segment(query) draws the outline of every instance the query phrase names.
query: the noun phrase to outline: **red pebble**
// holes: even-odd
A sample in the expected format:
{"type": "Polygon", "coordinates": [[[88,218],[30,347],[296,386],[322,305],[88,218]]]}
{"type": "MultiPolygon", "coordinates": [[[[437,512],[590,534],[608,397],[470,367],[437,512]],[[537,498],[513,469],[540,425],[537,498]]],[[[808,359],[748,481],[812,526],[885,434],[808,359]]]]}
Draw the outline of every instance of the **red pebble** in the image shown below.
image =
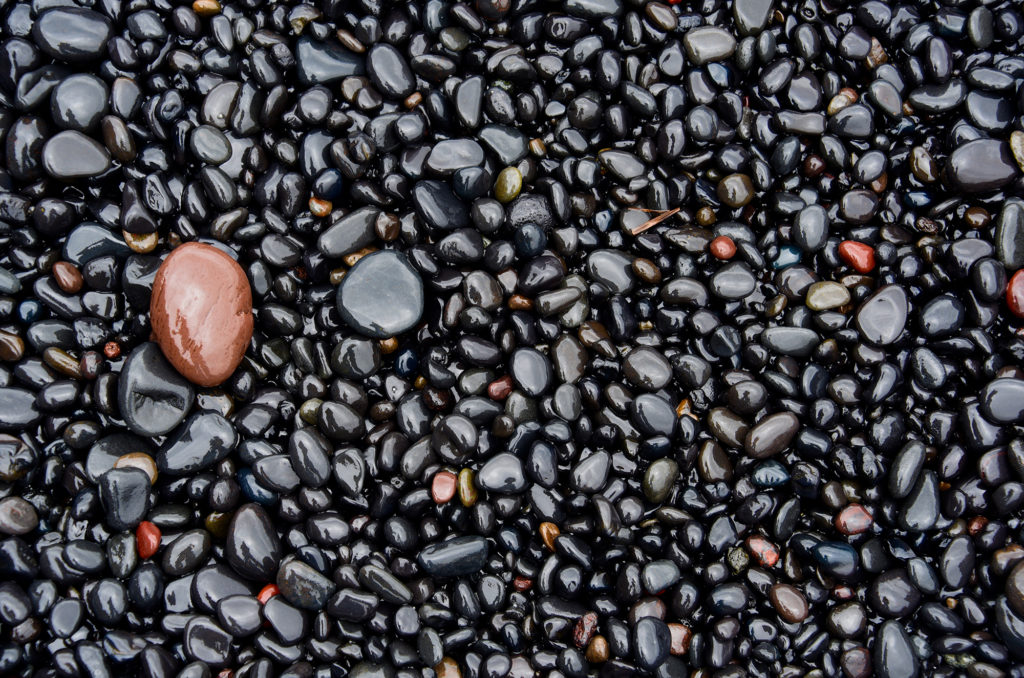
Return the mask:
{"type": "Polygon", "coordinates": [[[840,243],[838,250],[839,254],[842,259],[859,273],[866,274],[873,270],[875,265],[874,249],[869,245],[855,241],[846,240],[840,243]]]}
{"type": "Polygon", "coordinates": [[[748,550],[758,563],[763,567],[772,567],[777,564],[780,556],[778,548],[771,542],[762,536],[754,534],[746,539],[746,546],[748,550]]]}
{"type": "Polygon", "coordinates": [[[718,236],[711,241],[709,248],[711,254],[718,259],[723,260],[731,259],[735,254],[737,249],[733,240],[727,236],[718,236]]]}
{"type": "Polygon", "coordinates": [[[873,517],[864,507],[858,504],[850,504],[841,511],[835,518],[835,525],[837,529],[845,535],[853,535],[862,533],[869,529],[873,523],[873,517]]]}
{"type": "Polygon", "coordinates": [[[573,631],[573,638],[576,645],[581,648],[585,648],[595,634],[598,626],[598,615],[593,612],[588,612],[578,619],[573,631]]]}
{"type": "Polygon", "coordinates": [[[1007,303],[1012,313],[1019,317],[1024,317],[1024,269],[1019,270],[1011,277],[1007,287],[1006,295],[1007,303]]]}
{"type": "Polygon", "coordinates": [[[279,588],[274,584],[268,584],[261,589],[257,597],[261,604],[265,604],[273,597],[279,594],[279,588]]]}
{"type": "Polygon", "coordinates": [[[143,559],[147,559],[153,556],[159,548],[161,540],[161,531],[156,525],[148,521],[143,521],[138,526],[136,532],[137,550],[139,556],[143,559]]]}
{"type": "Polygon", "coordinates": [[[120,355],[121,350],[119,344],[115,341],[109,341],[104,345],[103,352],[106,357],[111,360],[117,359],[120,355]]]}
{"type": "Polygon", "coordinates": [[[528,590],[533,587],[533,580],[525,577],[520,576],[516,576],[513,580],[513,585],[515,589],[520,592],[528,590]]]}
{"type": "Polygon", "coordinates": [[[492,400],[503,400],[511,394],[513,384],[511,376],[507,375],[497,379],[489,384],[487,389],[488,395],[492,400]]]}
{"type": "Polygon", "coordinates": [[[436,504],[445,504],[455,496],[457,479],[454,473],[447,471],[441,471],[434,476],[431,487],[431,495],[436,504]]]}

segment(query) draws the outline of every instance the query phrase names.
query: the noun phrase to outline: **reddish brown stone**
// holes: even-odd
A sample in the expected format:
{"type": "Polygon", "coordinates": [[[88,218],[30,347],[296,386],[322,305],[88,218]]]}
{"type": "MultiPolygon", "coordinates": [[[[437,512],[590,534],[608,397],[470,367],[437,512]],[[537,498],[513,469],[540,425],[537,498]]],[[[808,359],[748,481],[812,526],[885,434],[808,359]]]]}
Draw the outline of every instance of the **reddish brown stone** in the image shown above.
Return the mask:
{"type": "Polygon", "coordinates": [[[805,596],[795,587],[788,584],[779,583],[772,586],[769,593],[769,597],[775,609],[784,620],[790,623],[799,623],[808,617],[809,608],[805,596]]]}
{"type": "Polygon", "coordinates": [[[441,471],[434,476],[431,487],[431,495],[436,504],[444,504],[454,498],[456,491],[457,478],[455,474],[448,471],[441,471]]]}
{"type": "Polygon", "coordinates": [[[111,360],[116,360],[120,355],[120,345],[115,341],[109,341],[104,345],[103,352],[106,357],[111,360]]]}
{"type": "Polygon", "coordinates": [[[260,604],[265,604],[273,597],[279,594],[280,592],[278,588],[275,584],[268,584],[260,590],[257,597],[260,604]]]}
{"type": "Polygon", "coordinates": [[[865,274],[873,270],[875,266],[875,262],[874,249],[869,245],[855,241],[846,240],[840,243],[838,250],[840,257],[850,266],[860,273],[865,274]]]}
{"type": "Polygon", "coordinates": [[[869,651],[866,648],[860,647],[850,649],[843,653],[840,661],[844,676],[847,678],[866,678],[872,674],[871,659],[869,651]]]}
{"type": "Polygon", "coordinates": [[[780,556],[778,548],[771,542],[762,536],[754,534],[747,538],[746,542],[746,546],[748,550],[757,562],[763,567],[773,567],[778,561],[780,556]]]}
{"type": "Polygon", "coordinates": [[[873,517],[864,507],[858,504],[851,504],[846,507],[836,516],[835,521],[836,528],[845,535],[853,535],[862,533],[869,529],[873,523],[873,517]]]}
{"type": "Polygon", "coordinates": [[[511,376],[505,376],[495,380],[489,384],[487,389],[488,395],[492,400],[503,400],[511,394],[513,384],[511,376]]]}
{"type": "Polygon", "coordinates": [[[78,268],[68,262],[61,261],[54,264],[51,272],[58,286],[63,291],[70,294],[75,294],[81,290],[83,283],[83,277],[78,268]]]}
{"type": "Polygon", "coordinates": [[[158,270],[155,278],[151,302],[151,324],[158,344],[169,361],[188,381],[207,387],[219,385],[231,375],[243,358],[253,332],[252,295],[245,273],[231,257],[213,246],[197,243],[187,243],[176,248],[165,260],[158,270]]]}
{"type": "Polygon", "coordinates": [[[533,584],[533,580],[522,576],[516,576],[513,580],[513,585],[516,590],[522,592],[531,589],[533,584]]]}
{"type": "Polygon", "coordinates": [[[709,248],[711,254],[716,258],[722,260],[727,260],[732,258],[735,254],[737,249],[733,240],[727,236],[718,236],[711,241],[709,248]]]}
{"type": "Polygon", "coordinates": [[[598,620],[597,614],[593,612],[588,612],[578,619],[574,627],[573,634],[573,638],[576,645],[581,648],[586,647],[597,630],[598,620]]]}
{"type": "Polygon", "coordinates": [[[1024,317],[1024,268],[1016,272],[1011,278],[1007,287],[1006,295],[1007,303],[1011,311],[1018,317],[1024,317]]]}
{"type": "Polygon", "coordinates": [[[136,527],[136,539],[137,549],[139,557],[145,560],[153,556],[159,548],[161,540],[161,531],[154,523],[147,521],[143,521],[136,527]]]}
{"type": "Polygon", "coordinates": [[[670,654],[678,656],[686,654],[692,637],[692,632],[690,628],[682,624],[674,623],[668,623],[668,627],[671,635],[670,654]]]}

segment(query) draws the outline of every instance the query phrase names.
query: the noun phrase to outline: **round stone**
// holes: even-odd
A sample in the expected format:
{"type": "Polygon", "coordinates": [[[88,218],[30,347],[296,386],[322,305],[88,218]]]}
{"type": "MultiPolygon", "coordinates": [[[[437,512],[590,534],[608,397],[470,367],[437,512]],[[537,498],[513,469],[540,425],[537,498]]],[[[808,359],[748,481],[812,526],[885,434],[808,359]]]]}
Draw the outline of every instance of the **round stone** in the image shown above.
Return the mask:
{"type": "Polygon", "coordinates": [[[337,294],[337,305],[342,317],[348,325],[357,331],[372,338],[384,339],[401,334],[416,325],[423,313],[424,303],[423,281],[403,253],[388,250],[371,253],[360,259],[343,278],[337,294]]]}

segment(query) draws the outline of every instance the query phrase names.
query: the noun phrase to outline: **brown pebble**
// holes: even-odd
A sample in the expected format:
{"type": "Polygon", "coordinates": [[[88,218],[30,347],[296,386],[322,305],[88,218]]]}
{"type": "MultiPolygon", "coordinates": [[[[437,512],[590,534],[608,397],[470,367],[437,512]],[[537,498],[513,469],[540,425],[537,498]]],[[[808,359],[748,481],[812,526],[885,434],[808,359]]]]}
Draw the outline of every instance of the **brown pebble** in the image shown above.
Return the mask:
{"type": "Polygon", "coordinates": [[[436,678],[461,678],[461,672],[457,662],[450,657],[444,657],[440,663],[434,667],[434,670],[436,678]]]}
{"type": "Polygon", "coordinates": [[[696,220],[699,225],[706,227],[716,222],[717,218],[716,214],[713,209],[707,206],[704,206],[699,209],[696,214],[696,220]]]}
{"type": "Polygon", "coordinates": [[[173,250],[157,270],[151,300],[151,322],[156,341],[171,364],[188,380],[201,386],[209,387],[221,384],[234,372],[244,356],[253,332],[252,293],[245,273],[235,260],[214,246],[198,243],[187,243],[173,250]]]}
{"type": "Polygon", "coordinates": [[[809,154],[806,158],[803,165],[803,173],[808,178],[815,178],[821,175],[827,166],[824,160],[821,156],[814,154],[809,154]]]}
{"type": "Polygon", "coordinates": [[[120,357],[121,350],[119,344],[115,341],[109,341],[104,345],[103,352],[105,357],[111,360],[115,360],[120,357]]]}
{"type": "Polygon", "coordinates": [[[859,504],[851,504],[847,506],[836,516],[835,521],[836,528],[845,535],[853,535],[862,533],[870,529],[873,523],[873,517],[864,507],[859,504]]]}
{"type": "Polygon", "coordinates": [[[574,626],[573,635],[573,639],[578,648],[587,646],[594,635],[598,625],[598,615],[594,612],[588,612],[579,618],[574,626]]]}
{"type": "Polygon", "coordinates": [[[710,243],[709,250],[713,257],[722,260],[727,260],[732,258],[735,254],[737,249],[733,240],[727,236],[718,236],[710,243]]]}
{"type": "Polygon", "coordinates": [[[114,464],[114,468],[136,468],[144,471],[149,477],[151,484],[155,482],[158,476],[158,470],[155,461],[150,455],[140,452],[124,454],[116,460],[114,464]]]}
{"type": "Polygon", "coordinates": [[[987,227],[991,220],[991,216],[988,211],[981,207],[975,206],[966,210],[964,214],[964,222],[970,227],[976,229],[981,229],[987,227]]]}
{"type": "Polygon", "coordinates": [[[351,268],[353,266],[362,258],[373,252],[377,251],[377,247],[369,246],[355,252],[349,253],[342,258],[345,265],[351,268]]]}
{"type": "Polygon", "coordinates": [[[633,260],[632,265],[632,271],[646,283],[655,284],[661,281],[662,277],[660,270],[655,263],[648,259],[644,258],[638,258],[633,260]]]}
{"type": "Polygon", "coordinates": [[[508,303],[508,307],[513,310],[528,310],[532,308],[533,304],[532,300],[525,296],[518,294],[514,294],[510,296],[508,303]]]}
{"type": "Polygon", "coordinates": [[[330,201],[314,197],[309,198],[309,208],[314,217],[325,217],[331,214],[333,207],[332,203],[330,201]]]}
{"type": "Polygon", "coordinates": [[[494,400],[503,400],[509,396],[512,392],[513,382],[511,377],[507,375],[490,383],[487,389],[488,397],[494,400]]]}
{"type": "Polygon", "coordinates": [[[539,532],[542,540],[547,548],[551,551],[555,551],[555,540],[560,534],[560,530],[554,523],[548,522],[542,522],[539,527],[539,532]]]}
{"type": "Polygon", "coordinates": [[[340,29],[335,33],[340,43],[346,48],[355,53],[364,53],[366,49],[362,42],[346,29],[340,29]]]}
{"type": "Polygon", "coordinates": [[[691,629],[685,625],[677,623],[669,623],[668,625],[671,640],[670,645],[670,653],[677,656],[684,655],[688,650],[692,634],[691,629]]]}
{"type": "Polygon", "coordinates": [[[869,651],[865,648],[861,647],[856,647],[848,650],[843,653],[840,662],[845,678],[867,678],[872,675],[871,659],[869,651]]]}
{"type": "Polygon", "coordinates": [[[126,231],[122,231],[122,237],[130,249],[135,252],[141,254],[147,254],[155,250],[158,243],[159,237],[156,232],[145,234],[137,234],[126,231]]]}
{"type": "Polygon", "coordinates": [[[797,588],[789,584],[777,583],[770,590],[769,597],[775,609],[784,620],[791,623],[797,623],[803,621],[808,615],[808,605],[805,597],[797,588]]]}
{"type": "Polygon", "coordinates": [[[16,334],[6,331],[0,330],[0,360],[12,362],[20,360],[24,353],[24,340],[16,334]]]}
{"type": "Polygon", "coordinates": [[[422,104],[423,99],[423,95],[419,92],[414,92],[407,97],[406,97],[403,103],[406,109],[411,110],[422,104]]]}
{"type": "Polygon", "coordinates": [[[65,351],[56,347],[49,347],[44,350],[43,355],[43,361],[52,368],[64,375],[72,378],[77,379],[82,377],[82,370],[78,359],[74,357],[65,351]]]}
{"type": "Polygon", "coordinates": [[[380,349],[383,354],[390,354],[396,351],[399,345],[397,338],[393,337],[390,337],[379,341],[380,349]]]}
{"type": "Polygon", "coordinates": [[[399,237],[401,224],[399,219],[396,215],[384,212],[381,212],[376,219],[375,224],[375,232],[378,238],[387,242],[393,241],[399,237]]]}
{"type": "Polygon", "coordinates": [[[83,283],[83,276],[76,266],[68,262],[60,261],[53,265],[51,272],[58,286],[63,291],[69,294],[75,294],[81,290],[83,283]]]}
{"type": "Polygon", "coordinates": [[[195,13],[202,17],[210,17],[220,13],[221,11],[221,4],[216,0],[195,0],[192,5],[192,8],[195,13]]]}
{"type": "Polygon", "coordinates": [[[609,645],[606,639],[600,635],[595,635],[591,640],[586,649],[585,656],[588,662],[593,663],[602,663],[608,660],[610,654],[609,645]]]}

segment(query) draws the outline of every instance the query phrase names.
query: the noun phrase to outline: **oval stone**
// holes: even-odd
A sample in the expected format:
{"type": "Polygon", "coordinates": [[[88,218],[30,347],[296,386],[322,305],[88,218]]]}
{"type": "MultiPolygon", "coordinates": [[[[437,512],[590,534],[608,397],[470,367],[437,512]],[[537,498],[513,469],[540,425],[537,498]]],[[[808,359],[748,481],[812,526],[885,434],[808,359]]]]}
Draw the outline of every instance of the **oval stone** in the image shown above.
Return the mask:
{"type": "Polygon", "coordinates": [[[199,243],[187,243],[176,248],[164,261],[156,273],[151,302],[151,322],[157,343],[171,364],[191,382],[206,387],[218,386],[231,375],[241,361],[253,332],[252,294],[244,271],[231,257],[215,247],[199,243]]]}
{"type": "Polygon", "coordinates": [[[369,337],[382,339],[395,336],[415,326],[423,313],[424,303],[424,293],[422,280],[403,254],[390,250],[383,250],[362,257],[343,278],[337,294],[337,306],[342,317],[350,327],[369,337]]]}

